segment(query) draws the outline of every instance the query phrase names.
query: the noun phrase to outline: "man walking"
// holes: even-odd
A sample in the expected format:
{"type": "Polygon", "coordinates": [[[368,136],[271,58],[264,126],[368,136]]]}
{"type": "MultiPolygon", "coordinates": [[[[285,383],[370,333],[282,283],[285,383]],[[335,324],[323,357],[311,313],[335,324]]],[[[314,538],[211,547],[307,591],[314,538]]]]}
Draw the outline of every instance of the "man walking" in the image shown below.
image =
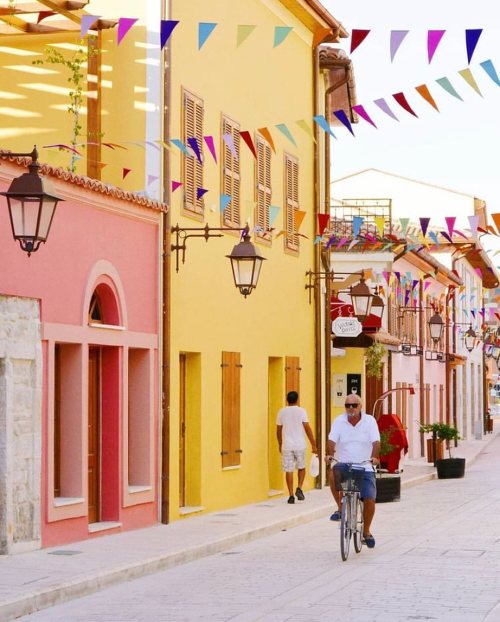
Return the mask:
{"type": "Polygon", "coordinates": [[[279,448],[282,458],[282,469],[286,474],[286,481],[289,494],[288,503],[293,505],[296,496],[298,500],[304,500],[304,494],[302,490],[305,474],[306,435],[310,442],[313,453],[318,453],[313,433],[309,424],[306,411],[297,405],[299,395],[296,391],[290,391],[287,395],[287,406],[280,410],[277,417],[277,437],[279,448]],[[298,472],[298,484],[294,497],[293,488],[293,477],[295,468],[298,472]]]}
{"type": "MultiPolygon", "coordinates": [[[[330,464],[337,453],[338,467],[343,463],[362,465],[365,470],[361,494],[364,504],[364,528],[363,539],[368,548],[374,548],[375,540],[370,530],[375,511],[376,488],[375,475],[373,465],[379,465],[380,436],[375,417],[362,412],[361,398],[356,394],[351,394],[346,397],[345,404],[345,412],[333,421],[327,443],[325,461],[330,464]]],[[[341,493],[336,490],[333,470],[329,469],[329,476],[330,487],[338,509],[331,516],[331,520],[338,521],[340,516],[341,493]]]]}

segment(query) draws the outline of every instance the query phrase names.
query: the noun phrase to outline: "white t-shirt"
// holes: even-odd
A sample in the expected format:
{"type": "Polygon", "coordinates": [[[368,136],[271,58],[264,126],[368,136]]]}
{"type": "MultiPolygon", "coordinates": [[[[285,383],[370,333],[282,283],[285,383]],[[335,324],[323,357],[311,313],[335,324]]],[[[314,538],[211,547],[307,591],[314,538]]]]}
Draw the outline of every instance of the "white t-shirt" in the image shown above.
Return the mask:
{"type": "MultiPolygon", "coordinates": [[[[339,462],[351,463],[358,464],[370,459],[372,454],[373,443],[380,440],[380,434],[376,421],[374,417],[363,412],[360,420],[354,427],[349,421],[347,414],[344,413],[333,420],[328,439],[336,443],[335,456],[339,462]]],[[[373,470],[372,465],[366,463],[365,470],[373,470]]]]}
{"type": "Polygon", "coordinates": [[[306,438],[303,424],[308,422],[307,414],[304,409],[296,405],[283,407],[279,412],[277,418],[277,425],[283,426],[282,435],[282,450],[291,450],[298,451],[306,449],[306,438]]]}

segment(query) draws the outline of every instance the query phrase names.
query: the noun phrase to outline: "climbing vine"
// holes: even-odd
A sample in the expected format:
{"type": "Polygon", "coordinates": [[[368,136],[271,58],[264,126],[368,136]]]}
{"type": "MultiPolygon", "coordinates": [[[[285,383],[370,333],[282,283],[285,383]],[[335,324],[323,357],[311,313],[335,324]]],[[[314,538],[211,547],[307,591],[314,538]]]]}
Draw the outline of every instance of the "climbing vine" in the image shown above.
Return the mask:
{"type": "Polygon", "coordinates": [[[382,372],[383,360],[387,353],[386,349],[380,342],[375,342],[367,349],[365,354],[366,360],[366,372],[368,376],[380,379],[382,376],[382,372]]]}

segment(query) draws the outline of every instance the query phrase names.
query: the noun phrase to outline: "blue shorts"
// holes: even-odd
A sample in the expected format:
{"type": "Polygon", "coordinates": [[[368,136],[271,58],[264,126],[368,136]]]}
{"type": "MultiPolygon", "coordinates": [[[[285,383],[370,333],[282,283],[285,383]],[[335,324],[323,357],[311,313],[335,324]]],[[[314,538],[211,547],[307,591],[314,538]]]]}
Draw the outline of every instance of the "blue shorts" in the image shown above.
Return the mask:
{"type": "MultiPolygon", "coordinates": [[[[367,499],[376,500],[376,487],[375,472],[371,470],[365,470],[363,476],[363,480],[360,495],[362,499],[367,499]]],[[[346,466],[345,463],[337,463],[333,469],[341,469],[346,466]]]]}

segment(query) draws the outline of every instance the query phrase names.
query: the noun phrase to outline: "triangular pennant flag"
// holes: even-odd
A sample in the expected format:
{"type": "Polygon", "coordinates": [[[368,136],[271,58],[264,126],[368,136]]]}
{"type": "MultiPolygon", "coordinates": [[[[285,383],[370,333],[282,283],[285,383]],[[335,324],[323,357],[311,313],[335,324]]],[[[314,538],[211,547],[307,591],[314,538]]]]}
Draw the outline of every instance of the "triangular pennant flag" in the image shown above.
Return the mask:
{"type": "Polygon", "coordinates": [[[41,11],[38,13],[37,24],[38,24],[43,20],[46,18],[57,14],[53,11],[41,11]]]}
{"type": "Polygon", "coordinates": [[[361,44],[370,32],[370,30],[366,30],[352,29],[351,44],[350,51],[351,55],[355,49],[361,44]]]}
{"type": "Polygon", "coordinates": [[[225,142],[235,160],[238,160],[238,154],[235,147],[234,142],[234,140],[232,134],[226,133],[222,135],[225,142]]]}
{"type": "Polygon", "coordinates": [[[333,114],[338,118],[341,123],[346,126],[350,133],[354,136],[354,133],[349,119],[344,109],[340,109],[333,112],[333,114]]]}
{"type": "Polygon", "coordinates": [[[419,219],[422,232],[422,235],[425,237],[430,220],[429,216],[425,218],[421,217],[419,219]]]}
{"type": "Polygon", "coordinates": [[[90,15],[83,15],[81,18],[81,26],[80,37],[83,38],[88,32],[95,23],[102,16],[90,15]]]}
{"type": "Polygon", "coordinates": [[[360,240],[356,239],[353,239],[350,243],[348,247],[348,251],[349,251],[356,245],[360,243],[360,240]]]}
{"type": "Polygon", "coordinates": [[[433,108],[439,112],[439,110],[436,103],[431,94],[428,88],[425,84],[415,87],[415,89],[433,108]]]}
{"type": "Polygon", "coordinates": [[[237,25],[237,47],[239,47],[250,35],[256,27],[255,25],[237,25]]]}
{"type": "Polygon", "coordinates": [[[151,185],[153,183],[159,179],[158,176],[150,175],[148,175],[147,178],[147,186],[151,185]]]}
{"type": "Polygon", "coordinates": [[[402,229],[402,236],[405,237],[406,235],[407,230],[410,218],[399,218],[402,229]]]}
{"type": "Polygon", "coordinates": [[[279,206],[275,206],[271,205],[270,207],[269,205],[269,226],[272,226],[281,208],[279,206]]]}
{"type": "Polygon", "coordinates": [[[131,172],[131,169],[127,168],[123,168],[122,171],[122,179],[125,179],[127,175],[131,172]]]}
{"type": "Polygon", "coordinates": [[[482,33],[482,29],[466,29],[466,44],[467,52],[468,64],[470,64],[471,60],[479,39],[482,33]]]}
{"type": "Polygon", "coordinates": [[[160,29],[160,48],[163,49],[171,35],[173,31],[180,21],[176,20],[161,20],[160,29]]]}
{"type": "Polygon", "coordinates": [[[500,211],[499,213],[495,213],[491,214],[491,216],[499,233],[500,233],[500,211]]]}
{"type": "Polygon", "coordinates": [[[366,111],[363,105],[353,105],[351,109],[355,112],[374,127],[377,128],[376,124],[373,121],[366,111]]]}
{"type": "Polygon", "coordinates": [[[383,237],[384,234],[385,216],[375,216],[374,218],[377,231],[380,237],[383,237]]]}
{"type": "Polygon", "coordinates": [[[197,200],[198,200],[205,195],[208,191],[207,189],[202,188],[198,187],[197,190],[196,195],[197,193],[197,200]]]}
{"type": "Polygon", "coordinates": [[[363,217],[359,216],[353,216],[352,225],[352,231],[353,237],[357,237],[360,233],[361,227],[363,223],[364,219],[363,217]]]}
{"type": "Polygon", "coordinates": [[[319,27],[315,30],[312,43],[312,47],[315,48],[324,41],[324,40],[328,35],[332,34],[332,30],[331,28],[323,27],[319,27]]]}
{"type": "Polygon", "coordinates": [[[400,121],[392,111],[385,100],[385,99],[381,98],[380,99],[374,100],[374,103],[385,113],[393,119],[397,121],[400,121]]]}
{"type": "Polygon", "coordinates": [[[432,59],[437,48],[442,38],[446,31],[444,30],[429,30],[427,37],[428,61],[430,65],[432,59]]]}
{"type": "Polygon", "coordinates": [[[322,236],[326,228],[329,223],[330,215],[328,214],[317,214],[318,222],[318,226],[319,234],[322,236]]]}
{"type": "Polygon", "coordinates": [[[198,26],[198,51],[202,48],[206,41],[217,25],[217,23],[200,22],[198,26]]]}
{"type": "Polygon", "coordinates": [[[338,243],[336,247],[337,250],[347,243],[348,239],[347,237],[342,237],[338,243]]]}
{"type": "Polygon", "coordinates": [[[187,149],[183,142],[178,139],[170,139],[170,143],[171,142],[181,150],[186,156],[190,156],[191,155],[187,149]]]}
{"type": "Polygon", "coordinates": [[[446,222],[449,235],[451,237],[453,236],[453,232],[456,220],[456,217],[445,217],[445,222],[446,222]]]}
{"type": "Polygon", "coordinates": [[[432,231],[429,231],[429,235],[433,241],[435,245],[439,246],[440,244],[436,233],[432,231]]]}
{"type": "Polygon", "coordinates": [[[274,42],[273,47],[275,48],[282,44],[287,37],[293,29],[293,27],[285,26],[275,26],[274,42]]]}
{"type": "Polygon", "coordinates": [[[293,136],[287,126],[283,123],[279,124],[278,123],[275,127],[295,146],[297,146],[296,142],[293,136]]]}
{"type": "Polygon", "coordinates": [[[213,136],[204,136],[204,140],[215,162],[216,164],[217,162],[217,158],[214,141],[213,136]]]}
{"type": "Polygon", "coordinates": [[[472,237],[476,237],[477,233],[478,226],[479,220],[479,216],[475,215],[471,215],[473,216],[468,216],[469,224],[470,224],[471,234],[472,237]]]}
{"type": "Polygon", "coordinates": [[[118,46],[131,28],[138,20],[137,18],[130,18],[122,17],[118,19],[117,40],[117,44],[118,46]]]}
{"type": "Polygon", "coordinates": [[[483,274],[480,267],[474,269],[477,274],[482,278],[483,276],[483,274]]]}
{"type": "Polygon", "coordinates": [[[456,91],[447,77],[442,77],[444,78],[437,79],[436,82],[446,91],[450,94],[462,101],[463,101],[462,97],[456,91]]]}
{"type": "Polygon", "coordinates": [[[257,155],[255,147],[249,131],[245,130],[240,132],[240,135],[243,139],[254,156],[257,159],[257,155]]]}
{"type": "Polygon", "coordinates": [[[335,138],[336,138],[335,134],[332,131],[326,119],[323,115],[317,115],[313,117],[313,119],[326,133],[328,133],[335,138]]]}
{"type": "Polygon", "coordinates": [[[171,183],[171,192],[173,193],[177,189],[183,185],[182,182],[177,182],[179,181],[172,180],[171,183]]]}
{"type": "Polygon", "coordinates": [[[263,127],[258,129],[258,132],[263,136],[270,146],[273,152],[276,153],[276,151],[274,143],[271,135],[270,132],[267,127],[263,127]]]}
{"type": "Polygon", "coordinates": [[[401,44],[407,35],[409,31],[407,30],[392,30],[390,38],[390,50],[391,62],[392,62],[401,44]]]}
{"type": "Polygon", "coordinates": [[[299,231],[299,230],[306,215],[306,211],[296,210],[294,213],[294,217],[295,231],[299,231]]]}
{"type": "Polygon", "coordinates": [[[191,137],[187,139],[187,142],[194,152],[198,161],[202,164],[202,157],[200,149],[196,138],[192,137],[191,137]]]}
{"type": "Polygon", "coordinates": [[[313,243],[315,245],[319,244],[321,242],[322,238],[322,236],[321,235],[317,235],[314,240],[313,243]]]}
{"type": "Polygon", "coordinates": [[[220,212],[223,212],[229,204],[233,198],[229,195],[225,194],[221,194],[220,197],[220,212]]]}
{"type": "Polygon", "coordinates": [[[441,231],[441,235],[449,242],[452,243],[452,239],[449,234],[443,231],[441,231]]]}
{"type": "Polygon", "coordinates": [[[314,132],[310,124],[309,124],[303,119],[299,120],[297,120],[296,123],[304,132],[310,136],[315,143],[316,143],[316,138],[315,140],[314,132]]]}
{"type": "Polygon", "coordinates": [[[466,67],[466,69],[461,70],[458,72],[471,87],[482,97],[482,94],[474,78],[470,69],[466,67]]]}
{"type": "Polygon", "coordinates": [[[500,86],[500,81],[495,68],[491,60],[486,60],[488,61],[481,62],[480,65],[486,72],[491,79],[499,86],[500,86]]]}
{"type": "Polygon", "coordinates": [[[413,110],[409,104],[405,96],[402,92],[398,92],[400,93],[393,94],[393,96],[396,101],[401,107],[414,116],[418,118],[418,116],[413,110]]]}

